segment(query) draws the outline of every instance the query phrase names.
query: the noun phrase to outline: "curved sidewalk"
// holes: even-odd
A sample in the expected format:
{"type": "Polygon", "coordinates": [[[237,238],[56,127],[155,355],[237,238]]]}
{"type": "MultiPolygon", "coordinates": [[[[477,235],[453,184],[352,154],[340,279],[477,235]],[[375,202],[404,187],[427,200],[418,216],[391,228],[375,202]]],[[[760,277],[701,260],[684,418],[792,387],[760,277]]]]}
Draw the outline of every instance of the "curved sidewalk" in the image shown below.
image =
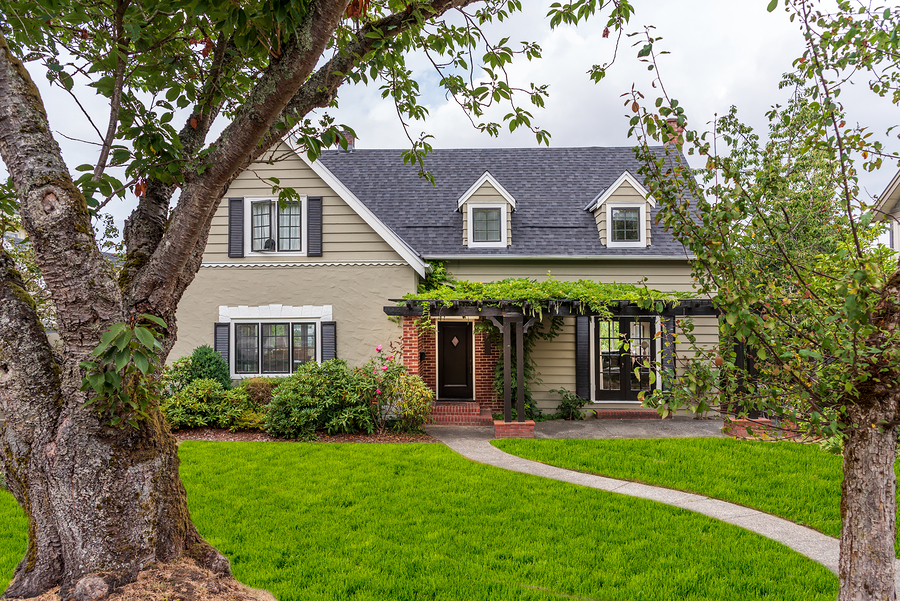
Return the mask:
{"type": "MultiPolygon", "coordinates": [[[[838,573],[839,540],[784,519],[749,508],[696,494],[572,471],[521,458],[504,452],[490,444],[493,434],[493,427],[428,426],[429,434],[463,456],[475,461],[504,469],[658,502],[695,512],[741,527],[781,543],[819,563],[834,573],[838,573]]],[[[558,436],[562,438],[576,437],[595,438],[625,437],[598,434],[595,428],[582,431],[582,436],[558,436]]],[[[653,432],[654,426],[646,420],[620,420],[645,422],[632,426],[653,432]]],[[[900,589],[900,561],[895,561],[895,584],[900,589]]],[[[672,432],[661,433],[658,437],[678,437],[672,432]]],[[[680,436],[699,435],[695,433],[680,436]]]]}

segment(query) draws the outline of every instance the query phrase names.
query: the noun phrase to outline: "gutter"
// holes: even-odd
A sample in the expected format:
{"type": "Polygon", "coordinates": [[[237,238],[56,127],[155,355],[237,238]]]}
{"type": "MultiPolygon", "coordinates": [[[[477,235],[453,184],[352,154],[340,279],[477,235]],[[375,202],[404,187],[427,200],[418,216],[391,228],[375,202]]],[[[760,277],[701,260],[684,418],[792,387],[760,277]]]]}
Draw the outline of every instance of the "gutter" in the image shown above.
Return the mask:
{"type": "Polygon", "coordinates": [[[460,255],[423,255],[424,260],[429,261],[462,260],[601,260],[624,261],[644,261],[648,260],[665,261],[689,261],[694,259],[693,255],[678,256],[662,255],[644,255],[640,256],[630,255],[511,255],[507,254],[501,255],[477,255],[464,254],[460,255]]]}

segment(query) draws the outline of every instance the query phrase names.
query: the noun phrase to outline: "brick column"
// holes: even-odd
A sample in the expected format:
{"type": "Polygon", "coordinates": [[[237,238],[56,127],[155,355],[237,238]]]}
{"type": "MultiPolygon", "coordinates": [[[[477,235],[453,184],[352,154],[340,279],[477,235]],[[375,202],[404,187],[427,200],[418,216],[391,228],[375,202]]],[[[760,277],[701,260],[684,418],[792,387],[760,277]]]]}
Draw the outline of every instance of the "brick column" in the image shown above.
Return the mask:
{"type": "Polygon", "coordinates": [[[436,331],[437,323],[435,319],[431,319],[432,329],[419,332],[419,351],[425,354],[420,362],[420,374],[426,385],[434,391],[437,397],[436,358],[436,331]]]}
{"type": "Polygon", "coordinates": [[[410,375],[421,375],[420,371],[419,352],[419,333],[415,323],[416,317],[406,316],[402,318],[402,362],[406,367],[410,375]]]}
{"type": "Polygon", "coordinates": [[[493,389],[493,385],[495,374],[495,365],[500,356],[501,349],[499,344],[491,344],[490,353],[486,353],[486,341],[491,337],[485,332],[476,332],[475,339],[474,359],[475,363],[475,399],[482,409],[489,409],[492,414],[503,412],[502,398],[496,395],[493,389]]]}

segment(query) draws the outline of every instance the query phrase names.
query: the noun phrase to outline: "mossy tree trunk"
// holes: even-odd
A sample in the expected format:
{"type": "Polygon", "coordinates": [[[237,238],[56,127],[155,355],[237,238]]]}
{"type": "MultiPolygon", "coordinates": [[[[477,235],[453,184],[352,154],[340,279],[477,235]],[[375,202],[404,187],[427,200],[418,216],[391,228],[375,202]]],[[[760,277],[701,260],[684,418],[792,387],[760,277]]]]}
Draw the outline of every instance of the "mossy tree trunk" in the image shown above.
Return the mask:
{"type": "Polygon", "coordinates": [[[40,94],[23,65],[0,34],[0,154],[14,182],[24,228],[33,243],[36,261],[55,305],[61,346],[52,349],[11,259],[0,249],[0,466],[8,487],[29,517],[28,550],[5,594],[6,598],[36,596],[60,585],[65,596],[84,575],[97,574],[115,586],[132,580],[144,566],[189,554],[216,572],[228,573],[228,561],[204,541],[191,522],[180,477],[175,443],[157,408],[136,428],[114,429],[84,404],[89,398],[80,391],[83,373],[79,366],[110,326],[148,312],[167,321],[161,361],[176,340],[175,312],[180,298],[200,267],[211,220],[230,182],[248,165],[279,143],[284,122],[295,123],[315,108],[327,106],[350,71],[364,58],[393,50],[370,33],[375,29],[397,36],[445,13],[475,0],[433,0],[417,10],[403,10],[343,33],[344,50],[314,71],[345,13],[349,0],[313,0],[299,27],[286,36],[277,56],[267,56],[250,93],[215,142],[206,140],[212,121],[225,104],[215,84],[230,62],[242,59],[224,36],[215,46],[216,63],[179,135],[185,165],[176,209],[168,208],[176,187],[151,178],[124,230],[127,255],[119,276],[98,249],[85,198],[72,179],[53,136],[40,94]],[[199,162],[196,154],[206,147],[208,154],[199,162]]]}

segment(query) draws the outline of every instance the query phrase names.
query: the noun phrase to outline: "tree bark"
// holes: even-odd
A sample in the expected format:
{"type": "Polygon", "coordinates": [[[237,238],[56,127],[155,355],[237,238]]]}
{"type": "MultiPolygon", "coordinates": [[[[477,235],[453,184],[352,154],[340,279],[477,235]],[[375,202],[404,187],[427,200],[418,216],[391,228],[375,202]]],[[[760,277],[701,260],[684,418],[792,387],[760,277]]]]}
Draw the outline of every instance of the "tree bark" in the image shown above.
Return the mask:
{"type": "Polygon", "coordinates": [[[21,62],[14,58],[0,35],[0,152],[14,180],[25,228],[34,243],[38,262],[57,307],[63,351],[55,356],[35,312],[34,305],[7,254],[0,252],[0,465],[10,489],[29,518],[29,547],[5,595],[9,597],[35,596],[59,585],[64,596],[86,574],[99,574],[113,586],[134,579],[138,571],[152,562],[172,560],[187,552],[217,572],[228,573],[228,561],[202,540],[189,518],[185,492],[179,478],[176,444],[157,409],[137,428],[118,429],[105,426],[105,419],[83,405],[89,398],[80,391],[82,372],[78,364],[99,342],[100,334],[115,322],[125,319],[124,300],[109,266],[97,248],[83,196],[72,181],[52,137],[40,95],[21,62]]]}
{"type": "Polygon", "coordinates": [[[862,601],[867,600],[892,601],[896,599],[894,580],[896,497],[896,478],[894,469],[898,427],[882,427],[878,425],[893,419],[896,414],[880,404],[865,406],[858,404],[849,407],[844,453],[841,504],[842,527],[839,564],[840,588],[839,601],[862,601]]]}

